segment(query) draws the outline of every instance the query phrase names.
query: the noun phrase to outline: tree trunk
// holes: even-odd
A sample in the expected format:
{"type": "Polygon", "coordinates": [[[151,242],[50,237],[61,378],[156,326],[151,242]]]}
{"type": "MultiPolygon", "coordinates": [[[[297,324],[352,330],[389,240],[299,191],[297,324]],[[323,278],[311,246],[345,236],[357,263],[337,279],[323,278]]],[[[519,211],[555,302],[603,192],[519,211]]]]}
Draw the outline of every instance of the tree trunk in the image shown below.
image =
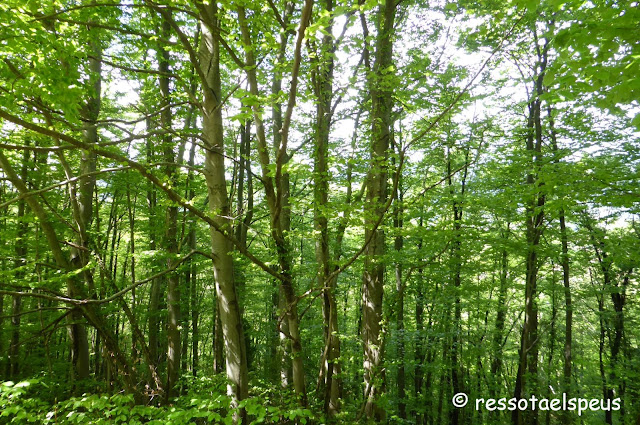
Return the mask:
{"type": "Polygon", "coordinates": [[[22,301],[20,296],[12,296],[11,321],[11,338],[9,348],[9,359],[7,376],[14,379],[18,377],[20,369],[20,325],[21,303],[22,301]]]}
{"type": "MultiPolygon", "coordinates": [[[[608,251],[605,241],[605,237],[602,230],[591,224],[591,220],[589,216],[585,214],[584,224],[588,231],[603,277],[603,291],[610,294],[611,299],[614,310],[612,315],[613,333],[613,338],[609,337],[610,353],[608,385],[605,386],[606,390],[605,397],[610,403],[614,398],[615,393],[614,389],[617,384],[619,392],[618,396],[623,400],[624,386],[624,375],[618,378],[619,359],[623,343],[624,335],[624,309],[626,302],[626,289],[632,269],[624,269],[623,283],[621,286],[616,283],[612,270],[613,260],[608,251]]],[[[612,415],[611,411],[607,411],[606,415],[607,423],[612,423],[612,415]]],[[[624,403],[621,404],[621,419],[624,415],[624,403]]]]}
{"type": "MultiPolygon", "coordinates": [[[[190,292],[189,296],[191,316],[191,330],[192,334],[191,343],[191,366],[193,377],[197,376],[199,364],[199,330],[198,326],[199,322],[199,313],[197,275],[197,265],[190,258],[185,278],[188,275],[188,284],[186,286],[190,292]]],[[[196,221],[191,215],[189,218],[188,244],[190,251],[194,251],[197,247],[196,238],[196,221]]],[[[193,178],[193,173],[190,169],[188,176],[189,180],[189,199],[193,200],[196,195],[193,178]]],[[[196,145],[193,140],[191,146],[189,153],[188,165],[193,168],[195,161],[195,149],[196,145]]]]}
{"type": "MultiPolygon", "coordinates": [[[[546,387],[547,398],[552,398],[554,394],[551,389],[554,384],[558,381],[553,365],[555,353],[557,333],[556,329],[557,305],[557,284],[555,269],[555,265],[552,263],[551,276],[551,316],[549,326],[549,346],[547,358],[547,382],[544,388],[546,387]]],[[[549,425],[551,420],[551,412],[547,411],[545,414],[545,424],[549,425]]]]}
{"type": "MultiPolygon", "coordinates": [[[[415,308],[416,331],[414,341],[414,361],[415,365],[414,376],[414,396],[418,404],[425,399],[423,386],[424,384],[425,366],[430,363],[429,359],[425,358],[425,346],[426,338],[424,324],[424,308],[425,304],[424,283],[424,271],[421,266],[418,270],[418,277],[416,289],[415,308]]],[[[417,409],[414,413],[417,425],[422,425],[428,412],[429,405],[425,404],[424,409],[417,409]]],[[[423,212],[422,210],[419,219],[419,227],[421,231],[423,227],[423,212]]],[[[418,252],[422,252],[423,240],[421,236],[418,242],[418,252]]],[[[429,313],[429,324],[428,328],[431,328],[431,316],[429,313]]]]}
{"type": "MultiPolygon", "coordinates": [[[[85,176],[80,179],[78,195],[76,195],[74,185],[70,186],[71,201],[74,206],[74,219],[78,235],[76,243],[80,248],[72,248],[70,263],[75,269],[83,269],[89,262],[90,246],[88,232],[93,220],[93,198],[96,182],[95,175],[87,175],[96,171],[97,157],[94,151],[82,151],[81,164],[79,174],[85,176]]],[[[83,113],[85,120],[83,131],[83,141],[90,146],[96,145],[98,141],[97,121],[101,106],[101,64],[102,50],[97,39],[89,44],[91,54],[88,60],[90,72],[89,78],[90,92],[86,103],[83,107],[83,113]]],[[[90,370],[89,347],[87,332],[85,325],[80,323],[82,315],[77,310],[71,317],[75,323],[71,327],[72,344],[73,348],[72,357],[78,379],[85,379],[89,377],[90,370]]],[[[86,270],[82,273],[85,287],[92,292],[94,291],[93,274],[91,270],[86,270]]],[[[73,298],[79,294],[69,293],[73,298]]],[[[61,162],[65,162],[61,155],[61,162]]]]}
{"type": "MultiPolygon", "coordinates": [[[[297,301],[292,273],[292,251],[288,240],[289,218],[289,180],[287,172],[282,170],[289,158],[287,152],[288,133],[292,110],[295,100],[298,72],[300,64],[300,52],[303,36],[311,15],[312,0],[307,0],[303,8],[296,46],[287,114],[281,128],[274,128],[274,132],[279,132],[281,136],[279,144],[274,147],[277,152],[275,160],[275,176],[270,160],[260,105],[254,102],[253,108],[258,144],[258,156],[262,172],[262,180],[271,221],[270,226],[271,236],[274,242],[280,271],[282,292],[286,306],[283,314],[289,324],[287,337],[291,342],[292,372],[293,387],[302,404],[307,405],[302,346],[297,309],[297,301]]],[[[246,12],[243,6],[237,8],[239,24],[245,49],[247,78],[251,95],[256,97],[260,96],[256,68],[256,64],[251,34],[246,19],[246,12]]]]}
{"type": "MultiPolygon", "coordinates": [[[[610,395],[611,397],[609,386],[607,380],[604,357],[606,330],[604,300],[604,294],[596,294],[598,305],[598,312],[600,333],[599,334],[599,369],[602,387],[603,399],[610,400],[610,395]]],[[[613,424],[612,410],[605,410],[605,423],[609,425],[613,424]]],[[[588,270],[591,276],[591,269],[588,270]]],[[[593,277],[591,277],[592,283],[593,285],[593,277]]]]}
{"type": "MultiPolygon", "coordinates": [[[[397,343],[398,370],[397,377],[398,403],[398,414],[401,419],[406,419],[406,415],[405,386],[405,344],[404,340],[405,336],[404,323],[404,298],[405,284],[402,278],[402,265],[399,260],[395,265],[396,299],[396,321],[397,343]]],[[[397,233],[395,237],[394,248],[400,258],[404,243],[404,239],[401,232],[403,227],[402,183],[398,182],[398,189],[396,193],[394,211],[394,228],[397,233]]]]}
{"type": "MultiPolygon", "coordinates": [[[[532,98],[529,103],[529,114],[527,126],[526,145],[526,151],[532,158],[531,171],[527,174],[526,181],[527,185],[532,188],[532,194],[526,205],[526,237],[527,245],[525,291],[525,320],[521,336],[518,371],[517,372],[514,397],[519,399],[525,397],[525,374],[532,379],[527,389],[529,393],[536,394],[539,387],[538,379],[538,338],[537,277],[539,268],[538,259],[539,244],[544,228],[543,224],[544,216],[545,195],[541,188],[544,183],[540,181],[539,172],[542,166],[542,145],[543,141],[541,117],[541,96],[544,91],[543,82],[546,70],[548,42],[543,47],[538,53],[538,62],[536,68],[535,84],[532,98]]],[[[538,425],[538,410],[526,412],[527,424],[538,425]]],[[[516,425],[522,424],[523,418],[523,413],[517,409],[512,412],[512,422],[516,425]]]]}
{"type": "MultiPolygon", "coordinates": [[[[313,62],[312,76],[314,91],[317,98],[316,105],[316,123],[314,165],[314,225],[316,232],[315,254],[318,265],[317,278],[317,287],[323,289],[323,299],[324,345],[318,382],[319,395],[323,398],[323,410],[327,416],[334,417],[340,410],[340,381],[337,375],[340,373],[340,346],[335,288],[337,283],[337,277],[331,277],[331,256],[329,248],[328,204],[329,182],[329,140],[332,116],[331,110],[334,62],[333,57],[334,44],[331,34],[334,20],[330,18],[324,29],[325,33],[318,53],[313,62]]],[[[334,2],[327,0],[322,4],[325,10],[331,14],[334,2]]]]}
{"type": "MultiPolygon", "coordinates": [[[[567,398],[571,398],[572,388],[571,382],[572,370],[572,345],[573,311],[570,282],[570,261],[568,247],[568,236],[566,227],[565,212],[564,208],[560,208],[558,213],[561,239],[561,265],[563,273],[563,279],[565,306],[565,334],[563,356],[563,391],[567,394],[567,398]]],[[[557,137],[554,119],[550,105],[547,110],[548,114],[551,140],[551,145],[554,155],[558,155],[558,150],[557,137]]],[[[569,411],[565,411],[563,415],[563,424],[569,424],[573,422],[572,416],[569,411]]],[[[554,161],[557,167],[561,162],[557,156],[554,161]]]]}
{"type": "MultiPolygon", "coordinates": [[[[127,192],[127,210],[129,221],[129,251],[131,263],[130,264],[130,280],[133,285],[136,281],[136,260],[135,256],[136,252],[135,239],[135,225],[136,209],[137,193],[133,200],[131,198],[131,186],[127,178],[126,190],[127,192]]],[[[132,360],[134,364],[139,362],[139,347],[136,340],[136,333],[132,331],[132,360]]],[[[134,314],[137,310],[137,295],[135,287],[131,292],[132,301],[131,302],[132,308],[131,316],[133,325],[137,326],[137,319],[134,314]]],[[[93,351],[97,353],[100,351],[97,342],[93,351]]],[[[96,342],[99,341],[99,336],[96,334],[96,342]]],[[[96,365],[99,358],[99,356],[96,356],[96,365]]],[[[98,214],[98,209],[96,209],[96,217],[98,214]]]]}
{"type": "Polygon", "coordinates": [[[493,359],[491,365],[491,382],[490,395],[493,397],[498,394],[502,386],[500,382],[502,374],[503,362],[503,341],[504,337],[505,321],[507,310],[506,300],[508,287],[508,254],[507,245],[510,229],[510,223],[507,223],[506,229],[502,231],[502,244],[500,259],[500,263],[499,290],[493,342],[493,359]]]}
{"type": "Polygon", "coordinates": [[[384,370],[382,366],[382,337],[381,330],[384,275],[385,269],[381,258],[385,250],[385,235],[381,228],[374,229],[375,224],[385,212],[384,207],[388,198],[387,181],[388,175],[387,164],[388,152],[393,124],[392,119],[392,88],[384,80],[389,78],[388,70],[393,64],[392,50],[396,4],[393,0],[386,0],[378,9],[376,16],[378,31],[375,49],[375,61],[369,81],[369,87],[372,103],[371,119],[372,125],[371,160],[370,171],[367,181],[365,211],[365,241],[370,240],[365,251],[362,293],[362,333],[364,352],[364,413],[368,419],[383,421],[386,413],[377,403],[384,380],[384,370]]]}
{"type": "MultiPolygon", "coordinates": [[[[217,297],[216,295],[213,313],[213,369],[215,374],[221,373],[225,367],[224,362],[225,343],[223,334],[223,330],[217,297]]],[[[248,358],[247,360],[247,368],[248,366],[248,358]]],[[[242,314],[240,314],[241,318],[242,314]]]]}
{"type": "MultiPolygon", "coordinates": [[[[460,351],[461,315],[461,306],[460,291],[462,282],[461,277],[462,261],[461,248],[463,207],[462,207],[466,181],[468,170],[468,159],[469,149],[466,150],[464,172],[461,183],[461,189],[458,197],[453,186],[453,176],[451,152],[449,147],[447,147],[447,180],[450,194],[452,197],[452,205],[454,233],[451,255],[453,269],[454,303],[454,312],[452,338],[450,351],[451,361],[451,382],[454,395],[462,392],[463,388],[462,378],[460,375],[461,366],[459,360],[460,351]]],[[[450,410],[450,424],[457,425],[460,421],[460,409],[454,408],[450,410]]]]}
{"type": "MultiPolygon", "coordinates": [[[[192,363],[191,367],[193,376],[196,377],[198,373],[199,367],[199,306],[197,300],[198,295],[197,286],[197,267],[195,263],[190,263],[189,268],[189,272],[191,280],[190,285],[190,292],[191,324],[192,336],[191,343],[192,363]]],[[[193,234],[193,240],[195,243],[195,231],[191,231],[189,236],[191,241],[191,234],[193,234]]]]}
{"type": "MultiPolygon", "coordinates": [[[[180,298],[179,277],[176,272],[168,273],[167,282],[167,382],[165,389],[166,393],[165,402],[169,402],[170,398],[175,395],[174,386],[178,379],[181,363],[180,312],[180,298]]],[[[159,46],[158,51],[158,57],[159,83],[161,99],[161,107],[160,120],[161,128],[164,132],[160,142],[162,147],[165,166],[164,173],[167,177],[169,186],[175,187],[177,183],[177,171],[174,165],[176,161],[173,142],[170,132],[172,128],[172,118],[170,91],[170,80],[168,76],[170,71],[170,57],[169,52],[165,46],[159,46]]],[[[165,233],[163,241],[164,249],[167,255],[166,264],[167,269],[173,268],[178,253],[177,232],[178,211],[177,206],[170,204],[166,207],[165,218],[165,233]]],[[[166,17],[162,22],[160,32],[162,37],[166,39],[170,38],[170,24],[166,17]]]]}
{"type": "MultiPolygon", "coordinates": [[[[220,31],[217,2],[213,2],[202,6],[204,13],[200,13],[203,24],[202,39],[200,45],[200,59],[202,69],[206,70],[206,86],[204,90],[203,136],[206,144],[204,171],[209,200],[209,207],[215,215],[215,219],[221,228],[231,231],[229,216],[230,209],[225,176],[223,126],[222,111],[219,104],[221,98],[220,52],[218,35],[220,31]]],[[[229,382],[228,391],[233,400],[232,404],[235,408],[248,394],[248,369],[244,333],[234,277],[230,243],[222,233],[211,226],[211,244],[214,257],[213,264],[217,296],[217,305],[225,341],[226,369],[229,382]]],[[[246,413],[242,409],[234,418],[234,423],[245,423],[246,413]]]]}
{"type": "MultiPolygon", "coordinates": [[[[15,379],[18,377],[20,369],[20,349],[21,297],[17,295],[12,297],[11,318],[11,336],[8,355],[8,370],[7,377],[15,379]]],[[[25,216],[26,203],[23,199],[18,202],[17,227],[18,227],[15,244],[15,251],[16,259],[14,263],[16,270],[14,275],[16,284],[20,284],[21,279],[25,276],[26,258],[27,252],[26,239],[28,231],[28,225],[25,216]]],[[[29,150],[24,150],[22,159],[21,176],[22,181],[27,181],[28,176],[29,158],[29,150]]],[[[2,312],[0,309],[0,316],[2,312]]]]}
{"type": "MultiPolygon", "coordinates": [[[[161,278],[156,278],[151,283],[149,299],[148,318],[148,342],[150,354],[150,358],[152,363],[151,367],[158,369],[159,355],[160,312],[159,311],[163,292],[161,278]]],[[[157,196],[156,189],[154,185],[150,183],[147,192],[147,199],[149,211],[149,251],[156,251],[157,247],[157,227],[158,225],[156,216],[157,196]]],[[[147,138],[146,143],[146,159],[149,164],[155,162],[155,153],[151,138],[147,138]]],[[[146,119],[147,132],[152,129],[152,123],[150,119],[146,119]]]]}
{"type": "MultiPolygon", "coordinates": [[[[292,340],[290,332],[290,326],[287,312],[288,304],[284,286],[280,285],[275,298],[276,316],[279,341],[279,354],[276,359],[282,388],[288,388],[293,381],[293,373],[292,350],[292,340]],[[277,316],[288,317],[283,321],[277,316]]],[[[290,182],[288,173],[284,172],[282,180],[282,209],[280,213],[280,226],[283,232],[289,232],[291,227],[290,214],[290,182]]],[[[282,142],[282,127],[283,123],[282,110],[282,103],[274,102],[272,109],[272,114],[273,128],[272,126],[274,155],[278,155],[278,149],[282,142]]],[[[283,64],[290,34],[286,31],[280,34],[280,41],[278,49],[277,64],[283,64]]],[[[282,73],[277,67],[274,73],[271,90],[273,96],[278,97],[282,89],[282,73]]],[[[292,10],[290,8],[294,3],[289,3],[285,9],[283,18],[285,23],[289,22],[292,10]]],[[[272,199],[272,204],[276,203],[272,199]]]]}

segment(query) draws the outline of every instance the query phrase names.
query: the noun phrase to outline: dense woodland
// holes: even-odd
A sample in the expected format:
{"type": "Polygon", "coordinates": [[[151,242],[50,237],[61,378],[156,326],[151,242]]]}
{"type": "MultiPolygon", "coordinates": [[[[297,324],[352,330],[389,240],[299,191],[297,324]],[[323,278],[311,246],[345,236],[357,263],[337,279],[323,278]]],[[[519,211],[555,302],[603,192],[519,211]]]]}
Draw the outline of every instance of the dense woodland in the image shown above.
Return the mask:
{"type": "Polygon", "coordinates": [[[0,383],[0,423],[203,423],[576,424],[640,424],[640,306],[638,299],[640,256],[640,7],[632,0],[461,0],[457,2],[401,0],[208,0],[3,0],[0,5],[0,383]],[[600,409],[475,409],[477,398],[563,398],[598,399],[600,409]],[[451,398],[461,392],[469,396],[468,406],[456,409],[451,398]]]}

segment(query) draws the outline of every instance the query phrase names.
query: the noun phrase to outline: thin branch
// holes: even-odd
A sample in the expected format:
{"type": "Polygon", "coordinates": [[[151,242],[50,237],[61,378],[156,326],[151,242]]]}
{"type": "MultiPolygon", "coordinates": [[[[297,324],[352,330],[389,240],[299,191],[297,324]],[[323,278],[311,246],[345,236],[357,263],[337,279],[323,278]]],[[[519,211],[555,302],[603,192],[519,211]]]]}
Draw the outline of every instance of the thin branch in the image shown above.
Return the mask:
{"type": "Polygon", "coordinates": [[[273,1],[274,0],[268,0],[269,5],[274,13],[276,19],[284,31],[288,31],[287,26],[281,16],[276,6],[273,1]]]}
{"type": "Polygon", "coordinates": [[[277,148],[275,177],[276,195],[274,213],[274,217],[279,217],[283,202],[282,173],[283,166],[286,162],[287,158],[287,148],[289,132],[293,112],[296,102],[297,89],[299,73],[302,56],[302,45],[306,29],[310,21],[313,4],[313,0],[306,0],[302,13],[294,53],[294,60],[291,73],[291,77],[289,97],[285,114],[282,126],[280,130],[281,134],[280,146],[275,148],[277,148]]]}
{"type": "Polygon", "coordinates": [[[107,25],[94,22],[79,21],[72,19],[57,18],[58,21],[72,24],[82,26],[104,29],[130,35],[135,35],[143,38],[152,39],[156,39],[166,44],[173,46],[179,44],[170,40],[162,39],[158,39],[157,36],[136,31],[132,29],[125,25],[122,25],[122,27],[115,27],[107,25]]]}
{"type": "Polygon", "coordinates": [[[56,188],[62,186],[72,183],[87,177],[98,175],[105,173],[125,170],[132,168],[128,166],[122,167],[109,168],[100,170],[76,176],[67,180],[48,186],[44,188],[28,192],[29,193],[22,193],[18,196],[10,200],[0,204],[0,208],[3,208],[22,199],[24,199],[30,196],[38,195],[47,192],[56,188]]]}
{"type": "Polygon", "coordinates": [[[26,150],[38,152],[53,152],[61,150],[77,149],[73,146],[67,146],[45,147],[36,146],[20,145],[16,145],[0,143],[0,149],[11,150],[16,150],[21,151],[26,150]]]}
{"type": "Polygon", "coordinates": [[[103,299],[99,299],[77,300],[77,304],[101,304],[108,303],[124,295],[139,286],[152,281],[167,274],[172,272],[177,269],[179,265],[180,265],[194,255],[197,254],[204,256],[213,260],[215,256],[198,250],[193,250],[171,265],[171,267],[142,280],[135,282],[127,287],[108,297],[103,299]]]}
{"type": "Polygon", "coordinates": [[[229,46],[224,38],[220,36],[219,31],[216,31],[216,36],[217,36],[220,43],[225,49],[229,54],[236,65],[240,68],[244,68],[247,66],[236,54],[230,46],[229,46]]]}
{"type": "Polygon", "coordinates": [[[260,268],[266,272],[279,280],[285,279],[281,274],[271,268],[253,254],[228,232],[226,228],[215,221],[213,217],[197,208],[188,200],[163,183],[155,176],[143,165],[123,155],[112,151],[89,145],[68,135],[24,120],[1,109],[0,110],[0,117],[24,128],[47,136],[57,138],[73,145],[80,149],[88,151],[93,151],[102,156],[128,165],[137,171],[144,177],[154,185],[166,193],[169,199],[184,208],[188,210],[218,231],[236,247],[240,253],[244,255],[260,268]]]}
{"type": "Polygon", "coordinates": [[[203,88],[208,91],[210,90],[205,74],[199,63],[198,56],[186,35],[175,21],[170,13],[168,12],[166,7],[157,4],[149,0],[145,0],[145,3],[149,5],[149,7],[159,13],[170,25],[177,35],[182,45],[188,53],[191,63],[195,70],[199,78],[203,88]]]}
{"type": "Polygon", "coordinates": [[[0,316],[0,320],[15,318],[30,314],[37,313],[44,311],[70,310],[70,307],[58,306],[56,307],[43,307],[36,309],[25,311],[21,311],[20,313],[0,316]]]}
{"type": "Polygon", "coordinates": [[[106,60],[106,59],[93,56],[88,56],[88,58],[100,61],[101,62],[114,68],[117,68],[126,71],[156,75],[165,76],[179,80],[183,80],[179,75],[151,69],[144,69],[131,67],[106,60]]]}

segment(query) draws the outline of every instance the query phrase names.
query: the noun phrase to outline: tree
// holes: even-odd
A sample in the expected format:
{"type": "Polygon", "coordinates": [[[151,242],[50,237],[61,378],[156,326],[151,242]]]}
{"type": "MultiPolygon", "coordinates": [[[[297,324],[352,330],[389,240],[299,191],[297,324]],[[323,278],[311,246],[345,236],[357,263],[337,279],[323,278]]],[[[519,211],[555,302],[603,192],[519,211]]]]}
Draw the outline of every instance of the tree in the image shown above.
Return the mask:
{"type": "MultiPolygon", "coordinates": [[[[392,129],[392,86],[391,73],[393,66],[393,32],[396,9],[395,3],[388,1],[377,8],[375,24],[377,32],[373,64],[368,64],[370,53],[365,52],[365,66],[371,70],[368,85],[371,100],[371,123],[370,171],[366,183],[365,238],[366,244],[362,291],[362,334],[364,349],[364,374],[365,402],[364,411],[367,417],[382,421],[384,417],[383,409],[376,405],[384,380],[384,374],[382,366],[383,341],[381,331],[383,291],[385,268],[381,258],[385,250],[385,235],[379,225],[384,216],[389,195],[387,187],[388,169],[387,163],[392,129]]],[[[367,33],[366,25],[363,29],[367,33]]]]}
{"type": "Polygon", "coordinates": [[[0,421],[69,422],[351,423],[356,422],[436,424],[463,423],[632,423],[640,416],[637,310],[638,182],[640,163],[637,135],[635,6],[630,2],[438,2],[246,1],[25,2],[5,0],[0,11],[0,421]],[[598,410],[503,409],[492,409],[491,400],[560,399],[562,394],[598,401],[598,410]],[[467,407],[456,407],[462,392],[470,399],[467,407]]]}

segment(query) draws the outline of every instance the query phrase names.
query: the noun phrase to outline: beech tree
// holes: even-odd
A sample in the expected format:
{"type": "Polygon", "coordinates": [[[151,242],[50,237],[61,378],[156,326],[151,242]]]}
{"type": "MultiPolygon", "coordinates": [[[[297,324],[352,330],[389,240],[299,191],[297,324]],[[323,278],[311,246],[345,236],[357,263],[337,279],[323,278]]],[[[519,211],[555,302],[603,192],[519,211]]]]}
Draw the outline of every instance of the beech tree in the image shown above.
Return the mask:
{"type": "Polygon", "coordinates": [[[637,313],[639,132],[637,5],[633,2],[516,1],[511,3],[311,0],[134,1],[126,2],[6,0],[0,12],[0,423],[99,423],[398,423],[407,424],[536,423],[636,423],[640,417],[637,313]],[[529,403],[533,396],[547,401],[577,398],[597,402],[597,409],[492,409],[490,399],[529,403]]]}

